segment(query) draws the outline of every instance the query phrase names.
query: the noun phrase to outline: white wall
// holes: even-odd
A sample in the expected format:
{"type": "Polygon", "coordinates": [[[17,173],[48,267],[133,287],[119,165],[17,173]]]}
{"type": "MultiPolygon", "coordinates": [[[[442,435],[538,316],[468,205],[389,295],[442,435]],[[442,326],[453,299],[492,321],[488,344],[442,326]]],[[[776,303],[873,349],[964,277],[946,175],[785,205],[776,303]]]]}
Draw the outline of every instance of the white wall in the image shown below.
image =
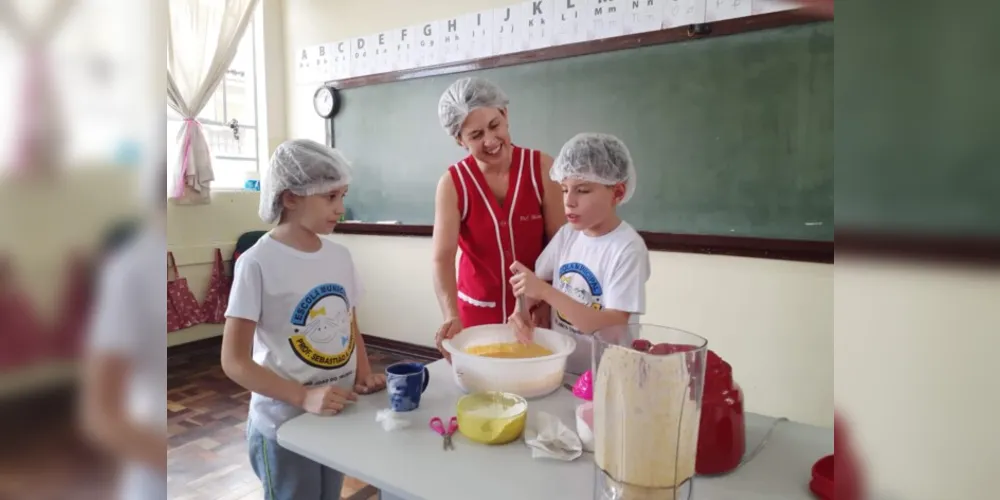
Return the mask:
{"type": "Polygon", "coordinates": [[[835,394],[839,409],[851,420],[852,430],[865,456],[866,473],[877,492],[888,495],[880,498],[923,500],[956,499],[983,500],[996,499],[996,465],[1000,463],[1000,434],[995,429],[1000,407],[996,369],[1000,342],[1000,272],[995,269],[973,268],[922,262],[906,263],[840,258],[836,269],[835,394]]]}

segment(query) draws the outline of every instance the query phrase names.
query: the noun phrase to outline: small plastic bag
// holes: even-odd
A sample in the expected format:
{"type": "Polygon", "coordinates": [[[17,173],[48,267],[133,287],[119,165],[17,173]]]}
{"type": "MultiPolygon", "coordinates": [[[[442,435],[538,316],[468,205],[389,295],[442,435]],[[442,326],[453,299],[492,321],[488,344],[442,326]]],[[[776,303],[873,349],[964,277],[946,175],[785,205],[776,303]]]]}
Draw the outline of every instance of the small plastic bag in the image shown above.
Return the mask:
{"type": "Polygon", "coordinates": [[[557,417],[545,412],[538,412],[533,422],[525,428],[524,439],[525,443],[531,450],[532,458],[537,459],[541,458],[565,461],[572,461],[582,456],[583,446],[579,436],[568,427],[557,417]]]}
{"type": "Polygon", "coordinates": [[[410,426],[410,421],[401,417],[398,413],[389,408],[378,411],[376,415],[376,422],[380,423],[385,431],[392,431],[406,428],[410,426]]]}

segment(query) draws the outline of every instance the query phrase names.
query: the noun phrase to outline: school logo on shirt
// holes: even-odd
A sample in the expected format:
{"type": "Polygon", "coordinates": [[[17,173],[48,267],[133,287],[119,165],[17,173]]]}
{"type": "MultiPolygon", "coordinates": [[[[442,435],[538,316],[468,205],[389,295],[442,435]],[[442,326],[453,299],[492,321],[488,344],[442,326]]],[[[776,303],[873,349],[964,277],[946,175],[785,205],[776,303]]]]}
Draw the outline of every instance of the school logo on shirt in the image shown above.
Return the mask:
{"type": "MultiPolygon", "coordinates": [[[[603,292],[602,286],[592,271],[582,263],[572,262],[560,266],[558,273],[559,278],[555,285],[558,290],[568,295],[578,302],[597,310],[603,310],[602,300],[603,292]]],[[[569,320],[564,317],[561,312],[556,311],[556,321],[564,328],[579,333],[569,320]]]]}
{"type": "Polygon", "coordinates": [[[300,300],[293,313],[291,320],[294,334],[289,337],[289,342],[295,354],[305,363],[316,368],[330,370],[341,368],[349,362],[355,350],[355,340],[351,330],[352,316],[350,305],[345,289],[339,284],[323,284],[312,289],[300,300]]]}

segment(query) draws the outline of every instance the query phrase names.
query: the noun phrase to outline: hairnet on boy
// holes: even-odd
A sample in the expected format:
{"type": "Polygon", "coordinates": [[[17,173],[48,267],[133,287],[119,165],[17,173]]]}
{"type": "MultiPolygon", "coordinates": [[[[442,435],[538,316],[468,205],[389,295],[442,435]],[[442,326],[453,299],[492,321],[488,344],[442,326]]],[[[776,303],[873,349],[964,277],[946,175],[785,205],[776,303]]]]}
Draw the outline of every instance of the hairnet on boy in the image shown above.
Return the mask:
{"type": "Polygon", "coordinates": [[[466,77],[458,80],[448,87],[439,100],[438,113],[440,123],[450,136],[459,137],[463,123],[472,110],[485,107],[506,108],[509,103],[508,97],[498,86],[487,80],[476,77],[466,77]]]}
{"type": "Polygon", "coordinates": [[[260,218],[267,223],[276,223],[280,218],[282,207],[281,195],[286,190],[298,195],[305,196],[324,193],[349,185],[351,181],[351,168],[348,162],[339,151],[308,139],[288,140],[278,146],[271,157],[266,175],[262,177],[259,211],[260,218]]]}
{"type": "Polygon", "coordinates": [[[620,204],[625,204],[632,196],[636,187],[636,170],[629,152],[625,144],[615,136],[597,133],[581,133],[570,139],[561,149],[550,171],[550,178],[558,183],[570,178],[607,185],[613,185],[625,182],[626,191],[620,204]]]}

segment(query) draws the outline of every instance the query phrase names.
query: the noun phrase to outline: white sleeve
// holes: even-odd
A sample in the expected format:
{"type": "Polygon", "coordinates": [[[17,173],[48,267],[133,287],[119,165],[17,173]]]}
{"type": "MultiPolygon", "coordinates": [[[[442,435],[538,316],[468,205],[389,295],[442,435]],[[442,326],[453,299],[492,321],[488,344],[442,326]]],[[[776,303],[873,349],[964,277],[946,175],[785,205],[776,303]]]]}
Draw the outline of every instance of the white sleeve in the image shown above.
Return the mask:
{"type": "MultiPolygon", "coordinates": [[[[142,318],[141,311],[149,311],[147,304],[136,303],[143,300],[143,294],[135,288],[136,281],[123,260],[114,258],[102,269],[98,280],[96,297],[89,326],[88,347],[91,352],[100,353],[112,353],[131,359],[139,357],[143,344],[142,340],[156,331],[157,319],[166,329],[166,312],[165,305],[154,310],[163,311],[162,318],[142,318]]],[[[162,290],[162,303],[166,305],[166,286],[162,290]]]]}
{"type": "Polygon", "coordinates": [[[605,289],[604,308],[626,312],[633,314],[644,314],[646,302],[646,284],[650,275],[650,270],[648,251],[642,243],[628,245],[614,266],[608,283],[605,289]]]}
{"type": "Polygon", "coordinates": [[[545,281],[551,282],[555,280],[556,267],[558,258],[564,245],[567,233],[568,225],[563,225],[548,243],[536,261],[534,271],[537,276],[545,281]]]}
{"type": "Polygon", "coordinates": [[[229,318],[239,318],[259,322],[261,317],[263,288],[262,279],[262,273],[259,262],[244,256],[236,260],[234,271],[234,279],[225,316],[229,318]]]}

